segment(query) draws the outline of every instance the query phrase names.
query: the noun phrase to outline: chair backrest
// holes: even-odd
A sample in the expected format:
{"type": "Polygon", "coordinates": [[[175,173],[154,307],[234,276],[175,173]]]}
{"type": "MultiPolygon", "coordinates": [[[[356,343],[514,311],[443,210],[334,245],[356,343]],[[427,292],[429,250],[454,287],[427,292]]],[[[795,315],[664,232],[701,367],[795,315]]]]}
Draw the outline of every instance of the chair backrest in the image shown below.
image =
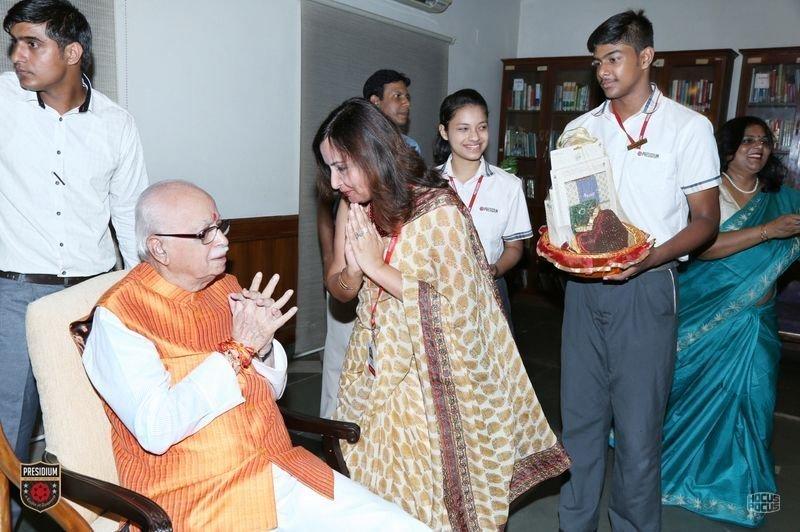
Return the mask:
{"type": "MultiPolygon", "coordinates": [[[[117,484],[119,483],[111,443],[111,428],[100,399],[86,376],[79,353],[70,332],[70,324],[87,316],[92,310],[101,295],[128,272],[116,271],[101,275],[74,286],[39,299],[30,304],[27,311],[26,324],[28,348],[40,398],[47,451],[55,455],[64,467],[86,475],[117,484]]],[[[78,512],[91,524],[98,515],[86,507],[74,505],[78,512]]]]}

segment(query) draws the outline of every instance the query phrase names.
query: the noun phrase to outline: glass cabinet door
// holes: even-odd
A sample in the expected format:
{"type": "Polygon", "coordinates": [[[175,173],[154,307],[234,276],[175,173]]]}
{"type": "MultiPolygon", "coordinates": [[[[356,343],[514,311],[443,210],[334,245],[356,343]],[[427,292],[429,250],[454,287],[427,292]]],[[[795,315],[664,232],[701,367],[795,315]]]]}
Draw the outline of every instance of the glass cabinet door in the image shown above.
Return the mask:
{"type": "Polygon", "coordinates": [[[775,63],[745,64],[743,78],[747,75],[747,87],[741,87],[747,91],[747,97],[742,114],[761,117],[768,124],[775,138],[774,152],[789,167],[789,178],[787,184],[800,189],[800,114],[798,92],[800,85],[800,62],[775,63]]]}
{"type": "Polygon", "coordinates": [[[547,144],[549,150],[555,149],[558,137],[562,134],[568,123],[593,108],[596,102],[602,101],[603,97],[595,78],[594,71],[590,65],[590,60],[587,56],[585,68],[564,69],[554,73],[552,104],[552,111],[548,125],[547,144]]]}
{"type": "Polygon", "coordinates": [[[506,73],[506,90],[504,96],[505,119],[504,143],[502,149],[505,157],[529,158],[534,159],[538,157],[540,152],[538,145],[542,131],[541,115],[546,73],[546,67],[544,70],[522,71],[510,71],[506,73]]]}
{"type": "Polygon", "coordinates": [[[711,113],[713,101],[718,97],[718,93],[721,87],[715,87],[714,80],[714,67],[707,65],[699,65],[695,66],[677,66],[670,69],[668,77],[660,88],[668,97],[683,105],[704,115],[713,121],[711,113]]]}

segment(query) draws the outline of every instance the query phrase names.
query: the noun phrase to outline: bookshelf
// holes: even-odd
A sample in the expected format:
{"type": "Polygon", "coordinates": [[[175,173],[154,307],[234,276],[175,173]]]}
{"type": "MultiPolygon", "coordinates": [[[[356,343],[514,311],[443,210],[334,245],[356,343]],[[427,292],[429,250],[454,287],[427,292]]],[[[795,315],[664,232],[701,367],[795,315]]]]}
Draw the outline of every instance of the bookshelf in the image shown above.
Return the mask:
{"type": "Polygon", "coordinates": [[[651,69],[651,78],[666,96],[706,116],[716,129],[726,121],[732,78],[733,63],[738,54],[733,49],[712,49],[708,50],[671,51],[661,52],[657,51],[651,69]]]}
{"type": "MultiPolygon", "coordinates": [[[[555,148],[556,140],[570,121],[600,104],[605,98],[596,81],[590,56],[503,59],[502,89],[497,162],[514,155],[517,159],[517,174],[523,181],[534,237],[526,242],[524,256],[509,278],[512,288],[528,291],[548,291],[560,283],[558,274],[549,263],[536,257],[535,248],[539,227],[546,223],[544,200],[550,187],[550,172],[549,151],[555,148]]],[[[705,114],[716,128],[725,121],[731,86],[732,65],[737,53],[727,49],[668,52],[657,52],[651,71],[651,78],[665,94],[705,114]]]]}
{"type": "Polygon", "coordinates": [[[543,201],[550,187],[548,150],[554,149],[557,138],[570,121],[598,105],[604,97],[596,81],[589,56],[507,59],[503,61],[502,91],[503,99],[501,107],[497,162],[511,156],[517,158],[517,174],[523,181],[534,237],[526,241],[524,256],[510,277],[512,288],[530,291],[547,289],[557,282],[556,272],[549,263],[538,258],[535,252],[535,244],[538,238],[538,228],[546,223],[543,201]]]}
{"type": "Polygon", "coordinates": [[[746,115],[757,116],[765,120],[772,130],[776,140],[774,153],[780,157],[789,169],[788,185],[800,189],[800,94],[800,47],[765,49],[746,49],[740,50],[743,56],[737,110],[737,115],[746,115]]]}

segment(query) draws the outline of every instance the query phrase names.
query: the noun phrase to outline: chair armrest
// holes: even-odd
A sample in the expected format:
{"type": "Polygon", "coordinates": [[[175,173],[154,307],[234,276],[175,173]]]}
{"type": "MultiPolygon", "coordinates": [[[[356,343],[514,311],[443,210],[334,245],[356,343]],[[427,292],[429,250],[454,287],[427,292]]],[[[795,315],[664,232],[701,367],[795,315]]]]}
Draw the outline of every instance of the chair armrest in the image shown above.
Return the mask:
{"type": "Polygon", "coordinates": [[[325,461],[333,469],[343,475],[349,477],[349,471],[342,454],[339,440],[344,440],[352,444],[357,443],[360,437],[360,427],[355,423],[331,420],[294,412],[279,406],[285,424],[288,430],[296,432],[305,432],[322,436],[322,450],[325,461]]]}
{"type": "Polygon", "coordinates": [[[782,341],[790,343],[800,343],[800,333],[791,331],[779,331],[779,336],[782,341]]]}
{"type": "Polygon", "coordinates": [[[339,440],[343,439],[352,444],[357,443],[360,437],[360,428],[357,424],[349,422],[332,420],[291,411],[279,406],[285,424],[288,430],[312,433],[335,438],[339,440]]]}
{"type": "MultiPolygon", "coordinates": [[[[137,525],[144,531],[159,532],[172,532],[171,520],[164,510],[156,503],[150,499],[140,494],[112,483],[90,477],[67,469],[62,466],[62,493],[64,497],[77,502],[97,507],[130,520],[137,525]]],[[[44,459],[45,463],[58,463],[57,457],[51,453],[45,452],[44,459]]]]}

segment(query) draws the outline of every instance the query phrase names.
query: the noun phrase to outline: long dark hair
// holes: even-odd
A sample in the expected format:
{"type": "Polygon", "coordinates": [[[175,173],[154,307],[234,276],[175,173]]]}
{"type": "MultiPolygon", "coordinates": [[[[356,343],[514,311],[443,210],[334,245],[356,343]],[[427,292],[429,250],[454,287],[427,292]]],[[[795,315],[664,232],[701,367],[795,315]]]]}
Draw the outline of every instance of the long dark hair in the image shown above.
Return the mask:
{"type": "Polygon", "coordinates": [[[318,189],[323,195],[331,196],[330,168],[325,164],[320,148],[323,141],[327,139],[333,148],[345,156],[365,174],[370,188],[373,220],[380,231],[385,234],[395,232],[411,217],[419,191],[417,187],[436,188],[445,188],[449,185],[436,170],[429,169],[414,149],[409,148],[397,127],[375,106],[363,98],[353,98],[347,100],[331,112],[318,129],[313,141],[313,148],[318,167],[318,189]]]}
{"type": "Polygon", "coordinates": [[[720,170],[723,172],[727,171],[729,163],[734,157],[741,144],[746,128],[751,125],[757,125],[762,127],[766,135],[770,140],[771,149],[769,157],[765,165],[757,175],[763,184],[762,192],[778,192],[788,172],[787,168],[774,152],[775,139],[771,130],[764,120],[758,117],[750,116],[743,116],[731,119],[720,128],[716,135],[720,164],[720,170]]]}
{"type": "MultiPolygon", "coordinates": [[[[455,92],[447,96],[441,103],[439,117],[439,123],[447,130],[449,123],[460,108],[470,105],[475,105],[481,107],[484,111],[488,119],[489,113],[487,103],[480,93],[474,89],[466,88],[455,92]]],[[[434,147],[434,160],[435,164],[440,165],[445,163],[451,154],[451,149],[448,141],[442,138],[437,130],[436,141],[434,147]]]]}

